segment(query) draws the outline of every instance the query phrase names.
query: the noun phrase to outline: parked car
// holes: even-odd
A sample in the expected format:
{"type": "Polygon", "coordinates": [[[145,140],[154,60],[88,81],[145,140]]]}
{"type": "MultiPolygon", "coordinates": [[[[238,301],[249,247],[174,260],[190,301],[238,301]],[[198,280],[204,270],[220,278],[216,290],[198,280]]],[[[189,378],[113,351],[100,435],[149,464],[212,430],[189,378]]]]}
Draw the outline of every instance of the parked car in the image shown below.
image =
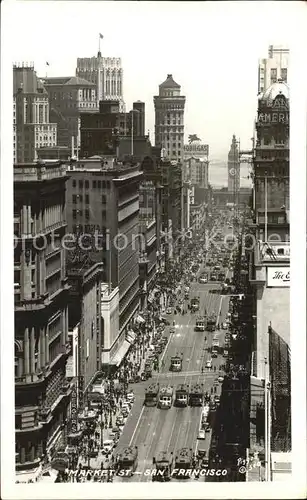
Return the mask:
{"type": "Polygon", "coordinates": [[[172,312],[173,312],[171,307],[168,307],[166,310],[166,314],[172,314],[172,312]]]}
{"type": "Polygon", "coordinates": [[[218,382],[221,383],[224,381],[224,376],[220,375],[218,378],[218,382]]]}
{"type": "Polygon", "coordinates": [[[220,403],[220,396],[219,395],[215,395],[214,399],[217,405],[218,404],[220,403]]]}
{"type": "Polygon", "coordinates": [[[206,433],[204,429],[200,429],[198,435],[197,439],[202,440],[206,438],[206,433]]]}
{"type": "Polygon", "coordinates": [[[103,448],[102,453],[105,454],[109,454],[112,450],[114,446],[114,444],[112,440],[105,440],[103,443],[103,448]]]}
{"type": "Polygon", "coordinates": [[[132,391],[127,394],[127,399],[128,401],[132,401],[133,402],[135,398],[134,394],[132,391]]]}
{"type": "Polygon", "coordinates": [[[117,417],[116,420],[116,426],[121,427],[125,425],[125,421],[123,415],[122,417],[121,415],[117,417]]]}

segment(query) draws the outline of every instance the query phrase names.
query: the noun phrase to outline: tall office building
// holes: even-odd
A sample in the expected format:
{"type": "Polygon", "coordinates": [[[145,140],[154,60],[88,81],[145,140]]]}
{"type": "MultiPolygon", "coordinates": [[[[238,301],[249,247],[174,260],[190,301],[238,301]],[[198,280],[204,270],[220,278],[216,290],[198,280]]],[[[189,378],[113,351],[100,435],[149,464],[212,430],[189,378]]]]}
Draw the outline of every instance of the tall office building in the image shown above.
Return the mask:
{"type": "Polygon", "coordinates": [[[49,146],[56,146],[57,142],[57,124],[49,122],[49,101],[48,94],[41,80],[37,76],[33,64],[21,63],[13,65],[13,125],[14,163],[34,162],[38,157],[37,151],[40,147],[49,146]]]}
{"type": "Polygon", "coordinates": [[[71,152],[71,156],[78,156],[78,149],[80,145],[80,114],[88,112],[93,113],[98,112],[98,108],[95,84],[74,76],[75,77],[62,77],[42,78],[44,86],[48,93],[50,105],[50,116],[57,125],[58,145],[64,147],[68,147],[71,152]]]}
{"type": "Polygon", "coordinates": [[[106,319],[101,327],[102,364],[116,364],[122,361],[127,345],[125,339],[129,326],[138,310],[140,302],[139,291],[139,186],[142,177],[142,173],[139,168],[139,164],[117,162],[113,154],[109,156],[80,159],[74,168],[69,171],[69,179],[67,183],[67,216],[68,230],[72,233],[84,238],[86,242],[85,247],[90,258],[95,262],[103,262],[103,272],[102,281],[109,285],[109,294],[116,291],[118,298],[118,323],[109,328],[106,319]]]}
{"type": "Polygon", "coordinates": [[[39,471],[44,456],[52,455],[52,451],[64,435],[70,397],[70,387],[66,379],[66,363],[70,350],[68,335],[68,295],[69,289],[66,278],[64,252],[62,242],[66,232],[65,197],[66,168],[59,162],[54,161],[14,165],[14,232],[15,238],[14,261],[15,337],[15,397],[16,471],[19,480],[34,480],[39,471]]]}
{"type": "Polygon", "coordinates": [[[96,86],[97,101],[108,100],[120,101],[120,111],[124,111],[125,107],[123,97],[123,71],[121,62],[121,58],[107,57],[102,57],[100,52],[98,52],[97,57],[85,58],[78,58],[77,61],[76,76],[77,76],[95,84],[96,86]]]}
{"type": "MultiPolygon", "coordinates": [[[[254,219],[250,221],[250,230],[255,243],[248,242],[250,249],[250,278],[255,298],[255,326],[252,344],[250,438],[250,451],[261,449],[264,437],[264,425],[265,411],[263,387],[265,378],[271,382],[267,389],[270,393],[270,443],[265,443],[270,449],[272,461],[275,452],[289,452],[291,448],[291,428],[290,363],[291,357],[290,344],[290,256],[289,191],[289,86],[280,80],[268,88],[258,99],[258,113],[256,123],[257,138],[253,161],[253,203],[254,219]]],[[[283,459],[289,462],[289,455],[286,453],[283,459]]],[[[279,462],[283,461],[280,455],[279,462]]]]}
{"type": "Polygon", "coordinates": [[[268,52],[268,58],[260,59],[258,67],[258,93],[264,92],[265,90],[280,79],[286,83],[287,83],[288,79],[288,71],[289,53],[289,49],[285,48],[281,46],[276,46],[270,45],[268,52]]]}
{"type": "Polygon", "coordinates": [[[186,97],[180,94],[181,86],[175,82],[171,74],[167,74],[167,78],[159,87],[159,96],[154,96],[155,116],[155,145],[161,147],[163,151],[163,156],[173,161],[183,161],[184,137],[184,112],[186,97]]]}

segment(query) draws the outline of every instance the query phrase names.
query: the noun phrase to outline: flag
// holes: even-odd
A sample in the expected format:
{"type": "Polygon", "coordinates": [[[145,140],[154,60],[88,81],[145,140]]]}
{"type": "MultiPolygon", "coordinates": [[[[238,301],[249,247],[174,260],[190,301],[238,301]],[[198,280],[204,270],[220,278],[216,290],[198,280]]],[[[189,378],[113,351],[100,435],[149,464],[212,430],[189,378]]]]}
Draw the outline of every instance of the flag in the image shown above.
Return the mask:
{"type": "Polygon", "coordinates": [[[103,39],[103,36],[100,32],[99,35],[100,39],[103,39]]]}
{"type": "Polygon", "coordinates": [[[46,62],[46,65],[49,66],[49,62],[46,62]]]}

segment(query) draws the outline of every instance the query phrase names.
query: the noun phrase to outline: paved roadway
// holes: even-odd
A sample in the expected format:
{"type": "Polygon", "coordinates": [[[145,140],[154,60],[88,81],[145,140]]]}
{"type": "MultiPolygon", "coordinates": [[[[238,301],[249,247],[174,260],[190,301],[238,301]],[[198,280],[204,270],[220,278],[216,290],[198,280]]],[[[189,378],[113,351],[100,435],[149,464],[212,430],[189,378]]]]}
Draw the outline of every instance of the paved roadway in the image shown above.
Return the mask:
{"type": "MultiPolygon", "coordinates": [[[[206,352],[206,347],[210,346],[213,334],[208,332],[195,332],[194,329],[196,316],[207,310],[207,314],[214,312],[217,316],[217,323],[225,320],[229,305],[229,297],[217,293],[213,294],[209,291],[220,287],[218,283],[200,284],[196,281],[191,284],[190,291],[191,298],[196,295],[200,295],[200,311],[191,315],[190,311],[184,315],[167,315],[170,322],[174,319],[176,323],[175,333],[169,334],[170,327],[166,327],[166,334],[169,340],[161,359],[164,361],[160,373],[156,373],[151,379],[131,386],[135,394],[135,402],[118,444],[117,451],[127,446],[138,446],[138,467],[135,474],[132,478],[116,478],[115,481],[151,481],[151,477],[143,475],[144,469],[153,469],[153,459],[159,451],[167,450],[176,454],[176,450],[186,446],[196,450],[198,445],[197,437],[200,425],[201,407],[194,407],[162,409],[143,406],[145,387],[154,382],[159,381],[160,386],[166,383],[175,386],[180,383],[186,383],[191,384],[197,382],[204,383],[205,389],[210,395],[210,390],[218,374],[219,366],[225,362],[221,355],[213,360],[213,366],[216,366],[216,371],[205,369],[206,360],[212,357],[206,352]],[[169,371],[171,357],[179,353],[183,353],[183,372],[175,373],[169,371]]],[[[207,433],[206,439],[201,441],[201,447],[209,449],[211,433],[207,433]]],[[[220,338],[220,345],[224,344],[225,331],[216,332],[220,338]]],[[[221,388],[218,386],[217,390],[219,394],[221,388]]]]}

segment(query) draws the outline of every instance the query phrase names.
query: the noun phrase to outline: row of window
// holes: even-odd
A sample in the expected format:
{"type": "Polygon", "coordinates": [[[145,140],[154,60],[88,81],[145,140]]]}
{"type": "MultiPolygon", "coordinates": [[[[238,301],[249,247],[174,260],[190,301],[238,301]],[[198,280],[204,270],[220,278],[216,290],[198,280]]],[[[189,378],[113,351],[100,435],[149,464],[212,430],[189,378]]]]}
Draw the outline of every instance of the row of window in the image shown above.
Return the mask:
{"type": "MultiPolygon", "coordinates": [[[[99,189],[104,188],[110,188],[111,182],[109,181],[98,181],[94,180],[96,181],[92,181],[92,188],[97,188],[99,189]]],[[[84,185],[85,189],[89,189],[89,182],[88,180],[82,181],[84,180],[79,180],[78,183],[79,189],[82,189],[84,185]]],[[[72,182],[72,187],[75,188],[77,187],[77,180],[73,179],[72,182]]]]}
{"type": "Polygon", "coordinates": [[[72,229],[74,234],[75,233],[93,233],[96,231],[97,231],[101,234],[105,234],[107,229],[106,226],[95,225],[93,224],[84,224],[86,225],[80,224],[73,224],[72,229]]]}
{"type": "MultiPolygon", "coordinates": [[[[76,220],[78,215],[78,217],[83,217],[83,211],[85,219],[89,220],[90,216],[90,212],[89,209],[85,209],[84,211],[81,209],[73,209],[72,214],[74,220],[76,220]]],[[[102,218],[106,218],[107,212],[106,210],[102,210],[101,212],[101,216],[102,218]]]]}

